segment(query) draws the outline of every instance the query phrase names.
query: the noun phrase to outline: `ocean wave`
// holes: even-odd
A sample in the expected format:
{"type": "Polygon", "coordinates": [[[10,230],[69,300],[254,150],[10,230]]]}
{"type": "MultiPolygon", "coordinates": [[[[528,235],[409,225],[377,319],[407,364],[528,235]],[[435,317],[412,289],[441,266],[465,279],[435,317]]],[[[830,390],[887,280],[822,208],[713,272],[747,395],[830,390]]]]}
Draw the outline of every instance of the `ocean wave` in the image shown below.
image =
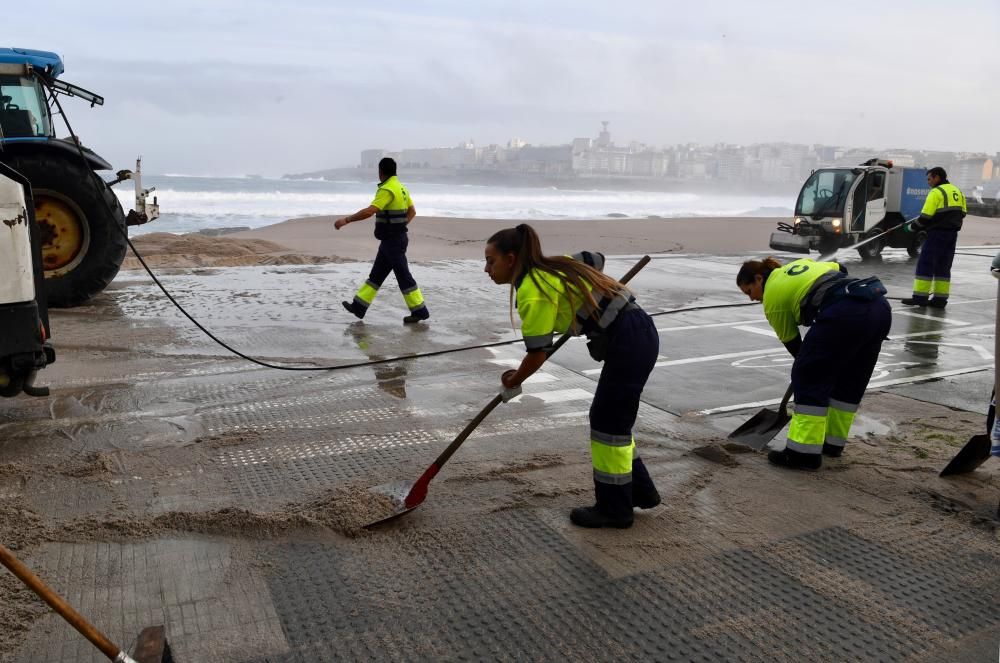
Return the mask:
{"type": "MultiPolygon", "coordinates": [[[[612,215],[624,218],[665,218],[711,216],[786,216],[792,214],[786,196],[714,195],[686,192],[573,190],[546,188],[531,189],[510,187],[429,185],[421,183],[414,194],[414,204],[420,216],[496,219],[599,219],[612,215]]],[[[188,232],[204,228],[238,225],[258,227],[297,217],[346,214],[368,205],[375,187],[365,182],[312,182],[240,177],[235,179],[214,178],[194,179],[184,176],[150,178],[146,184],[158,187],[155,193],[161,208],[161,218],[144,229],[174,232],[188,232]]],[[[132,208],[134,200],[132,188],[122,185],[114,189],[124,208],[132,208]]]]}

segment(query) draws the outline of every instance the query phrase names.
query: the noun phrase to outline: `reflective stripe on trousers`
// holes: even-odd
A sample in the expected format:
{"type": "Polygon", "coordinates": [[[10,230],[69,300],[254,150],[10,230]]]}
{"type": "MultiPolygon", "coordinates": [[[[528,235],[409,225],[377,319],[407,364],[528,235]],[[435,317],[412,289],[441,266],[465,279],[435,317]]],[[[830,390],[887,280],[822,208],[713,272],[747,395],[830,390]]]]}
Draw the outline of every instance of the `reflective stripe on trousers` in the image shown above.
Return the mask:
{"type": "Polygon", "coordinates": [[[410,310],[412,312],[424,307],[424,299],[420,290],[415,284],[413,287],[402,291],[405,303],[410,310]]]}
{"type": "Polygon", "coordinates": [[[831,438],[846,439],[856,411],[876,365],[883,340],[888,335],[891,324],[891,308],[884,298],[867,301],[845,297],[821,309],[805,338],[792,367],[792,380],[796,409],[789,429],[788,448],[805,453],[820,453],[824,442],[831,438]]]}
{"type": "Polygon", "coordinates": [[[940,231],[930,230],[922,247],[915,271],[914,289],[912,294],[919,300],[927,297],[931,294],[940,299],[946,299],[950,293],[950,278],[957,240],[957,231],[940,231]]]}
{"type": "Polygon", "coordinates": [[[845,446],[854,419],[859,405],[831,399],[827,415],[825,443],[832,446],[841,447],[845,446]]]}
{"type": "Polygon", "coordinates": [[[817,454],[821,452],[826,433],[828,407],[801,405],[796,403],[788,434],[787,447],[795,451],[817,454]]]}
{"type": "Polygon", "coordinates": [[[636,454],[634,439],[631,434],[625,435],[610,435],[591,429],[591,452],[594,476],[595,482],[616,485],[626,484],[632,482],[632,464],[633,458],[636,454]]]}

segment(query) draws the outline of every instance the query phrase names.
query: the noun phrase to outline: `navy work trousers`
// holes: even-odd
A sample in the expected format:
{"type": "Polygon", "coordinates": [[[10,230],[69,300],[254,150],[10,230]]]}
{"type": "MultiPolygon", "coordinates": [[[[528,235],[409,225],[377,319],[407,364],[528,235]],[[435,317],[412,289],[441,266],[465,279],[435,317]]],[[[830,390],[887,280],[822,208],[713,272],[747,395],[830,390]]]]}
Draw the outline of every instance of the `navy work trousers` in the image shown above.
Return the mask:
{"type": "Polygon", "coordinates": [[[951,269],[955,253],[958,231],[930,230],[927,235],[920,252],[916,268],[916,274],[917,278],[950,280],[951,269]]]}
{"type": "Polygon", "coordinates": [[[852,404],[860,403],[875,367],[883,340],[887,337],[891,326],[891,309],[884,297],[869,301],[843,297],[821,309],[806,336],[794,362],[791,375],[796,406],[828,407],[831,399],[852,404]]]}
{"type": "Polygon", "coordinates": [[[378,251],[368,279],[378,287],[380,287],[390,272],[394,273],[399,287],[401,291],[406,291],[416,286],[416,282],[409,269],[406,254],[408,243],[408,236],[405,232],[396,236],[384,238],[380,242],[378,251]]]}
{"type": "MultiPolygon", "coordinates": [[[[591,430],[614,436],[631,436],[633,426],[636,421],[641,394],[658,357],[659,339],[653,320],[644,310],[638,309],[622,311],[606,332],[610,335],[607,353],[590,410],[591,430]]],[[[632,458],[631,482],[607,483],[600,481],[595,472],[595,493],[598,510],[616,517],[631,517],[633,503],[647,503],[658,493],[637,451],[632,458]]]]}

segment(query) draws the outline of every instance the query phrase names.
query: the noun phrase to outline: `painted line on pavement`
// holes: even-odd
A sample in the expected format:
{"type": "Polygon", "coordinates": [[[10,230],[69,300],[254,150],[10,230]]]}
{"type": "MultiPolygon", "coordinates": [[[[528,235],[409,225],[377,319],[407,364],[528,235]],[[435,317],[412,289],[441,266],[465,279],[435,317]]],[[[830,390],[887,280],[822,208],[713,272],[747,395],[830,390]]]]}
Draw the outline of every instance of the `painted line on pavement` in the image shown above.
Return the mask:
{"type": "Polygon", "coordinates": [[[690,325],[670,327],[659,327],[655,330],[660,333],[675,331],[695,330],[708,328],[727,327],[735,326],[743,324],[750,324],[764,321],[760,318],[742,320],[719,323],[712,323],[697,325],[690,325]]]}
{"type": "Polygon", "coordinates": [[[902,311],[896,310],[893,314],[916,318],[939,321],[940,322],[957,326],[966,326],[972,324],[968,322],[954,319],[928,315],[907,311],[902,311]]]}
{"type": "MultiPolygon", "coordinates": [[[[967,374],[994,369],[993,363],[985,365],[942,371],[915,376],[881,381],[870,383],[866,391],[875,390],[884,387],[923,382],[941,378],[967,374]]],[[[781,398],[717,407],[697,411],[697,414],[706,415],[717,414],[777,404],[781,403],[781,398]]]]}
{"type": "Polygon", "coordinates": [[[748,326],[735,326],[734,329],[757,334],[770,337],[774,337],[774,332],[770,328],[766,329],[748,326]]]}

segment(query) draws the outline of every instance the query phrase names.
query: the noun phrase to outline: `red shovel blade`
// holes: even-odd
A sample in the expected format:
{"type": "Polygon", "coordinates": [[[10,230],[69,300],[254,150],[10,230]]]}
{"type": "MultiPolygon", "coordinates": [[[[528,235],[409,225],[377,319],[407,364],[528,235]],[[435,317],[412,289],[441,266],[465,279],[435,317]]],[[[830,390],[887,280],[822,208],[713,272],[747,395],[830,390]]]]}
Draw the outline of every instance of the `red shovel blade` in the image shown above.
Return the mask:
{"type": "Polygon", "coordinates": [[[385,517],[364,525],[364,528],[369,529],[395,519],[413,510],[426,499],[428,487],[431,480],[438,472],[437,464],[430,466],[416,482],[400,481],[392,482],[371,488],[369,491],[389,496],[394,505],[393,511],[385,517]]]}

